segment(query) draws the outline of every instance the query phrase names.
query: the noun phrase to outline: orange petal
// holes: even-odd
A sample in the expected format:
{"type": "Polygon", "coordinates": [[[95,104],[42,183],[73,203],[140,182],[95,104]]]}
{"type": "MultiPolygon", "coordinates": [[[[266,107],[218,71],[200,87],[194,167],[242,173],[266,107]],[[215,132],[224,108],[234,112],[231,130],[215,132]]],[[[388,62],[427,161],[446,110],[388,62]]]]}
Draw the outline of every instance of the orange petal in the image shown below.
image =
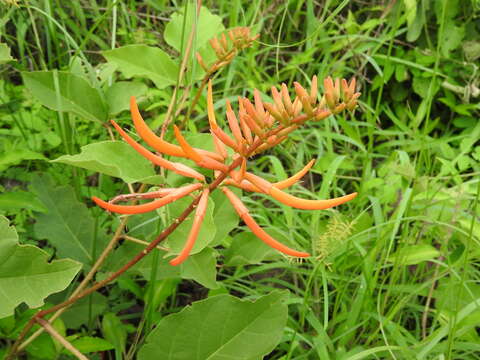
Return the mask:
{"type": "Polygon", "coordinates": [[[282,83],[281,90],[281,91],[283,102],[284,105],[286,110],[290,116],[294,114],[293,104],[292,103],[286,84],[282,83]]]}
{"type": "Polygon", "coordinates": [[[156,165],[175,172],[181,175],[197,179],[201,181],[206,181],[203,175],[185,165],[171,162],[161,157],[154,154],[145,148],[134,140],[113,120],[110,120],[112,124],[125,141],[137,151],[141,155],[156,165]]]}
{"type": "MultiPolygon", "coordinates": [[[[137,132],[142,139],[149,145],[159,152],[169,155],[173,156],[182,157],[187,157],[182,148],[176,145],[167,142],[162,139],[155,134],[147,125],[143,119],[140,113],[134,96],[130,97],[130,107],[132,119],[137,132]]],[[[218,154],[200,149],[196,149],[200,154],[208,156],[218,160],[222,160],[218,154]]]]}
{"type": "Polygon", "coordinates": [[[226,195],[232,204],[239,215],[245,223],[252,231],[257,237],[263,241],[268,245],[273,248],[281,252],[291,256],[302,257],[308,257],[311,255],[305,252],[301,252],[290,248],[274,239],[260,227],[250,215],[247,208],[243,203],[232,191],[225,187],[223,187],[222,190],[226,195]]]}
{"type": "Polygon", "coordinates": [[[199,201],[195,214],[193,224],[186,242],[184,247],[181,251],[179,255],[170,261],[170,265],[176,266],[180,264],[185,261],[188,257],[194,245],[196,240],[207,209],[209,190],[207,187],[203,192],[199,201]]]}
{"type": "Polygon", "coordinates": [[[218,127],[215,116],[213,101],[212,83],[210,79],[208,83],[207,98],[207,112],[210,126],[212,129],[218,127]]]}
{"type": "Polygon", "coordinates": [[[196,162],[198,165],[208,169],[219,170],[225,173],[228,169],[228,166],[213,159],[206,156],[200,155],[185,139],[176,125],[174,125],[174,129],[175,135],[182,148],[189,158],[196,162]]]}
{"type": "Polygon", "coordinates": [[[122,214],[137,214],[152,211],[170,203],[180,198],[185,196],[194,191],[201,188],[202,184],[198,183],[185,186],[180,188],[168,195],[160,199],[153,201],[149,203],[138,205],[117,205],[111,204],[100,199],[96,197],[92,197],[92,200],[99,206],[109,211],[122,214]]]}
{"type": "Polygon", "coordinates": [[[310,169],[313,165],[316,159],[312,159],[304,168],[297,173],[290,177],[282,181],[274,183],[273,185],[277,188],[279,189],[283,189],[291,186],[301,179],[310,169]]]}
{"type": "Polygon", "coordinates": [[[325,200],[312,200],[302,199],[288,194],[282,191],[277,188],[272,186],[270,189],[269,194],[274,198],[280,202],[284,204],[295,208],[309,210],[321,210],[330,208],[344,203],[351,200],[357,196],[357,192],[337,198],[325,200]]]}
{"type": "Polygon", "coordinates": [[[227,108],[226,113],[229,126],[239,146],[239,148],[244,141],[245,143],[245,140],[242,135],[237,118],[236,118],[235,114],[232,109],[230,102],[227,99],[226,104],[227,108]]]}
{"type": "Polygon", "coordinates": [[[239,119],[241,128],[244,136],[247,141],[248,144],[252,144],[253,140],[250,128],[249,127],[243,118],[245,111],[243,104],[243,103],[240,97],[238,97],[239,111],[239,119]]]}

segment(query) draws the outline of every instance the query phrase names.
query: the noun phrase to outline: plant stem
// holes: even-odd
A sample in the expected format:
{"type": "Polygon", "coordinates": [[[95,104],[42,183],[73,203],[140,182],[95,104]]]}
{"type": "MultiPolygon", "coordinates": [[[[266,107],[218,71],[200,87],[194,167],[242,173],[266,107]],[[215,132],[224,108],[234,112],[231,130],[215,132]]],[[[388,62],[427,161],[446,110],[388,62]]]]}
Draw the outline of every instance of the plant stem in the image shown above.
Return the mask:
{"type": "Polygon", "coordinates": [[[174,91],[172,99],[167,110],[167,112],[164,123],[162,125],[160,137],[163,138],[165,134],[169,124],[171,120],[171,115],[174,107],[178,89],[183,79],[183,76],[185,72],[186,66],[191,50],[196,29],[197,22],[199,18],[202,0],[197,0],[197,14],[196,12],[197,21],[193,21],[190,34],[182,61],[179,71],[176,88],[175,86],[174,91]]]}
{"type": "Polygon", "coordinates": [[[60,343],[68,350],[79,359],[82,360],[88,360],[88,358],[84,355],[67,340],[53,328],[53,326],[47,321],[41,318],[37,318],[36,320],[52,337],[60,343]]]}

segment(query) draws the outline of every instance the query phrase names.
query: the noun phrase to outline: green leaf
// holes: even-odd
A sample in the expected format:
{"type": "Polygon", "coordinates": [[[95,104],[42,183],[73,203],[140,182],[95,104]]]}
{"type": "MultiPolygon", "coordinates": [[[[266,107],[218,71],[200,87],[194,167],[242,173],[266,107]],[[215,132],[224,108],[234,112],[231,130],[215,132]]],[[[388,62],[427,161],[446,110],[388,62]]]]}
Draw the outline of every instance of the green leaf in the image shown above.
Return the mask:
{"type": "MultiPolygon", "coordinates": [[[[192,255],[201,251],[214,240],[216,232],[216,228],[213,216],[215,203],[209,198],[207,210],[194,246],[191,252],[192,255]]],[[[190,215],[167,239],[167,244],[171,251],[170,254],[178,254],[182,250],[190,232],[190,230],[193,224],[194,216],[190,215]]],[[[193,200],[189,197],[185,197],[159,210],[162,211],[168,211],[170,219],[176,219],[193,200]]]]}
{"type": "Polygon", "coordinates": [[[137,76],[146,78],[152,80],[158,89],[161,89],[176,83],[178,71],[178,66],[164,51],[159,48],[142,45],[129,45],[123,47],[111,50],[105,51],[102,54],[109,62],[114,63],[126,78],[131,78],[137,76]]]}
{"type": "Polygon", "coordinates": [[[278,256],[278,252],[267,245],[252,233],[248,232],[243,232],[234,236],[232,243],[225,253],[225,265],[230,266],[237,266],[251,264],[256,264],[260,263],[264,260],[273,258],[278,256]]]}
{"type": "Polygon", "coordinates": [[[458,47],[462,44],[462,40],[465,35],[465,26],[455,26],[453,21],[446,21],[445,28],[443,34],[443,38],[441,42],[441,51],[442,55],[448,57],[450,52],[458,47]]]}
{"type": "MultiPolygon", "coordinates": [[[[212,289],[217,287],[216,278],[216,258],[214,249],[207,248],[199,253],[190,256],[184,263],[179,266],[173,266],[168,263],[173,257],[164,258],[162,253],[158,260],[156,271],[156,280],[175,279],[191,279],[208,288],[212,289]]],[[[111,273],[116,270],[145,248],[145,246],[136,243],[128,242],[117,248],[107,261],[107,264],[103,267],[111,273]]],[[[130,273],[139,274],[146,280],[150,280],[153,267],[154,256],[148,256],[128,270],[130,273]]]]}
{"type": "Polygon", "coordinates": [[[44,251],[32,245],[19,245],[17,233],[13,227],[9,227],[9,222],[7,218],[0,216],[0,287],[0,318],[12,315],[16,306],[24,302],[30,307],[35,308],[43,305],[45,298],[51,294],[64,290],[70,283],[81,268],[81,264],[69,259],[49,261],[49,255],[44,251]]]}
{"type": "Polygon", "coordinates": [[[162,319],[147,338],[147,342],[141,349],[138,356],[139,360],[161,359],[170,360],[184,360],[196,359],[215,360],[226,359],[249,360],[261,359],[273,350],[280,340],[287,320],[287,307],[284,303],[287,296],[287,292],[272,292],[271,294],[261,297],[254,302],[241,300],[229,295],[220,295],[196,302],[176,314],[170,315],[162,319]]]}
{"type": "MultiPolygon", "coordinates": [[[[101,338],[88,336],[85,336],[74,340],[70,343],[82,353],[89,353],[94,352],[105,351],[113,349],[115,347],[111,343],[101,338]]],[[[64,349],[64,354],[70,354],[68,350],[64,349]]]]}
{"type": "MultiPolygon", "coordinates": [[[[238,226],[239,221],[239,217],[237,213],[231,204],[226,196],[220,191],[215,191],[209,197],[214,201],[215,205],[213,215],[214,220],[217,231],[216,232],[214,240],[212,242],[212,246],[217,245],[224,241],[224,240],[232,230],[238,226]]],[[[241,192],[239,189],[232,189],[233,192],[240,196],[241,192]]]]}
{"type": "Polygon", "coordinates": [[[7,192],[0,195],[0,210],[13,210],[26,209],[41,212],[46,212],[47,210],[42,203],[38,200],[36,196],[30,192],[22,191],[18,191],[14,192],[7,192]]]}
{"type": "Polygon", "coordinates": [[[11,61],[15,61],[15,60],[10,54],[10,49],[6,44],[2,43],[0,43],[0,64],[2,64],[11,61]]]}
{"type": "MultiPolygon", "coordinates": [[[[186,6],[180,11],[173,14],[170,21],[165,28],[164,34],[164,38],[167,43],[181,53],[183,53],[182,45],[184,49],[188,42],[193,24],[196,19],[196,7],[194,2],[189,1],[186,6]],[[185,8],[187,15],[185,20],[185,8]]],[[[204,45],[210,39],[219,33],[225,30],[220,17],[212,14],[207,8],[202,6],[200,10],[200,14],[196,26],[196,35],[193,48],[198,49],[204,45]]]]}
{"type": "Polygon", "coordinates": [[[64,155],[52,161],[63,163],[120,178],[127,183],[142,182],[152,184],[157,184],[161,181],[159,176],[156,176],[153,167],[150,162],[140,155],[126,143],[121,141],[105,141],[103,142],[94,143],[81,147],[81,154],[71,155],[64,155]]]}
{"type": "Polygon", "coordinates": [[[3,171],[12,166],[20,163],[25,160],[47,160],[42,154],[25,149],[17,149],[15,150],[0,154],[0,171],[3,171]]]}
{"type": "Polygon", "coordinates": [[[57,186],[49,176],[44,176],[40,175],[35,177],[32,183],[32,188],[37,195],[39,199],[48,210],[46,214],[38,214],[36,218],[36,222],[34,226],[35,233],[38,238],[47,239],[57,250],[58,255],[64,257],[69,257],[90,266],[94,260],[92,255],[94,246],[98,249],[103,249],[108,239],[103,233],[98,234],[95,230],[95,221],[85,205],[77,200],[73,189],[69,186],[57,186]]]}
{"type": "Polygon", "coordinates": [[[34,97],[38,99],[44,106],[57,111],[71,112],[86,119],[103,123],[107,120],[107,109],[98,90],[94,88],[83,78],[68,72],[48,71],[36,71],[34,72],[22,72],[22,77],[26,87],[30,90],[34,97]]]}
{"type": "Polygon", "coordinates": [[[418,245],[411,245],[403,247],[401,250],[391,255],[388,260],[392,262],[398,263],[402,265],[413,265],[418,264],[425,261],[433,260],[440,255],[440,251],[428,244],[422,244],[418,245]]]}
{"type": "Polygon", "coordinates": [[[217,271],[216,270],[216,252],[210,248],[205,248],[204,250],[197,254],[190,256],[181,266],[181,274],[182,278],[192,279],[204,286],[210,289],[217,289],[219,286],[216,280],[217,271]]]}
{"type": "Polygon", "coordinates": [[[143,95],[147,92],[147,87],[145,84],[138,82],[117,82],[112,85],[108,89],[106,93],[106,99],[109,106],[109,111],[110,115],[114,115],[119,113],[122,111],[129,109],[130,97],[132,96],[139,97],[143,95]]]}

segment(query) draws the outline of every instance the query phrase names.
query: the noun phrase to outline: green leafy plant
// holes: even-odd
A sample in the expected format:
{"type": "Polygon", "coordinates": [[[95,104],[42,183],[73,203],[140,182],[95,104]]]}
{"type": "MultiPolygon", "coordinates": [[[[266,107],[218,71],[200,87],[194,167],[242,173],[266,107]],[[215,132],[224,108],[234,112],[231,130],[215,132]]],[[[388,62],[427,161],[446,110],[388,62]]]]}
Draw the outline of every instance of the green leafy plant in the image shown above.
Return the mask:
{"type": "MultiPolygon", "coordinates": [[[[0,274],[0,291],[7,289],[0,326],[0,358],[4,358],[20,337],[17,356],[33,360],[54,359],[212,358],[230,356],[251,359],[318,359],[415,358],[476,359],[479,350],[479,228],[479,145],[478,1],[460,0],[371,2],[335,0],[324,2],[223,1],[181,2],[93,0],[86,2],[55,2],[50,0],[0,1],[0,210],[1,224],[0,242],[10,243],[0,255],[21,254],[7,260],[0,274]],[[265,145],[265,133],[290,124],[282,82],[293,107],[296,98],[310,98],[315,73],[319,79],[343,77],[357,79],[362,112],[342,111],[317,123],[312,119],[288,134],[282,142],[248,158],[241,152],[251,147],[245,127],[265,145]],[[355,200],[325,211],[298,210],[275,199],[277,188],[290,184],[280,191],[299,200],[336,198],[357,190],[355,200]],[[112,281],[107,280],[155,241],[207,188],[209,193],[201,226],[196,206],[168,237],[112,281]],[[171,155],[150,145],[127,113],[133,95],[149,129],[182,156],[171,155]],[[288,256],[258,239],[221,189],[234,194],[241,216],[258,224],[256,231],[309,258],[288,256]],[[101,203],[133,209],[165,199],[173,201],[152,211],[128,215],[105,211],[90,200],[93,196],[101,203]],[[210,191],[224,169],[242,157],[246,158],[210,191]],[[144,157],[122,137],[121,132],[155,156],[144,157]],[[260,101],[272,127],[255,120],[260,101]],[[27,290],[42,275],[50,283],[29,294],[27,290]],[[105,286],[77,300],[90,286],[104,282],[105,286]],[[188,195],[175,199],[184,187],[197,188],[188,195]],[[210,106],[217,117],[212,128],[208,115],[210,106]],[[35,320],[30,332],[21,333],[31,319],[35,320]],[[176,267],[169,263],[183,253],[176,267]],[[233,130],[236,117],[241,137],[233,130]],[[181,145],[194,149],[187,156],[181,145]],[[275,84],[281,100],[270,89],[275,84]],[[208,168],[213,159],[219,170],[208,168]]],[[[319,83],[316,107],[320,102],[332,83],[319,83]]]]}

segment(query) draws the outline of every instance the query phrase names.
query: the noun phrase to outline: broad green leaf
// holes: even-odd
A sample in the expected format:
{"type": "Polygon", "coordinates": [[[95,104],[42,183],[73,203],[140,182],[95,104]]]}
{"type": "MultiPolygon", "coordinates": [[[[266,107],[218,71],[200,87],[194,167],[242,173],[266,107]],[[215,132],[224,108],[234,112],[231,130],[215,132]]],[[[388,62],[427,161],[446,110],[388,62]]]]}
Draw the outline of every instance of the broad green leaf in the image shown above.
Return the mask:
{"type": "MultiPolygon", "coordinates": [[[[179,266],[173,266],[168,263],[173,257],[165,258],[163,251],[158,259],[156,271],[156,280],[175,279],[190,279],[195,281],[208,288],[214,288],[217,286],[216,281],[216,270],[215,251],[209,248],[207,248],[199,253],[191,255],[184,263],[179,266]]],[[[107,263],[104,267],[108,272],[112,272],[116,270],[145,248],[145,246],[136,243],[128,242],[117,248],[107,261],[107,263]]],[[[140,274],[145,280],[150,280],[153,267],[154,256],[148,255],[128,271],[135,274],[140,274]]]]}
{"type": "Polygon", "coordinates": [[[161,89],[176,83],[178,71],[178,66],[164,51],[159,48],[142,45],[129,45],[123,47],[111,50],[105,51],[102,54],[109,62],[114,63],[127,79],[138,76],[152,80],[155,84],[157,88],[161,89]]]}
{"type": "Polygon", "coordinates": [[[108,114],[107,109],[98,90],[94,88],[83,78],[68,72],[48,71],[37,71],[33,72],[22,72],[22,76],[26,87],[30,90],[34,97],[38,99],[44,106],[57,111],[71,112],[86,119],[94,121],[105,122],[108,114]]]}
{"type": "MultiPolygon", "coordinates": [[[[0,231],[1,229],[0,236],[0,264],[5,263],[15,252],[18,245],[18,236],[14,227],[9,227],[8,224],[9,223],[7,218],[1,215],[0,216],[0,231]]],[[[4,316],[0,316],[1,319],[4,316]]]]}
{"type": "Polygon", "coordinates": [[[214,289],[218,288],[218,284],[216,280],[217,271],[216,270],[216,255],[214,250],[210,248],[206,248],[199,253],[191,256],[181,265],[181,274],[182,278],[192,279],[204,286],[210,289],[214,289]]]}
{"type": "Polygon", "coordinates": [[[426,244],[422,244],[420,245],[407,245],[397,252],[393,254],[389,257],[389,261],[404,265],[414,265],[424,261],[435,260],[440,254],[439,250],[430,245],[426,244]]]}
{"type": "Polygon", "coordinates": [[[69,186],[57,186],[49,176],[41,175],[35,177],[32,183],[32,189],[37,194],[38,198],[49,211],[44,214],[38,214],[36,218],[36,222],[34,226],[35,233],[38,238],[45,239],[57,249],[57,254],[62,257],[69,257],[75,260],[79,261],[88,266],[92,264],[95,259],[93,257],[93,248],[99,249],[103,249],[108,239],[103,233],[96,233],[95,228],[95,221],[85,204],[77,200],[73,189],[69,186]]]}
{"type": "Polygon", "coordinates": [[[16,60],[10,55],[10,48],[5,44],[4,43],[0,43],[0,64],[6,63],[7,62],[16,60]]]}
{"type": "Polygon", "coordinates": [[[25,149],[16,149],[18,150],[11,151],[4,153],[0,154],[0,171],[3,171],[10,167],[18,164],[25,160],[47,160],[42,154],[25,149]]]}
{"type": "MultiPolygon", "coordinates": [[[[196,241],[191,253],[192,255],[201,251],[214,240],[216,232],[216,228],[213,216],[215,203],[210,199],[209,199],[206,213],[204,218],[196,241]]],[[[190,230],[193,224],[194,215],[192,214],[167,238],[166,242],[171,251],[171,254],[177,254],[182,250],[190,232],[190,230]]],[[[169,217],[171,219],[176,219],[185,209],[191,202],[191,198],[187,196],[174,202],[159,210],[168,211],[169,217]]]]}
{"type": "MultiPolygon", "coordinates": [[[[233,229],[236,228],[239,222],[239,217],[237,213],[233,207],[228,199],[222,191],[214,191],[210,196],[213,201],[214,201],[215,205],[213,216],[216,228],[217,229],[214,240],[212,242],[212,246],[218,245],[224,241],[224,240],[233,229]]],[[[241,192],[239,189],[233,189],[231,190],[239,196],[241,192]]]]}
{"type": "Polygon", "coordinates": [[[53,293],[61,291],[67,287],[81,268],[81,264],[69,259],[49,261],[49,255],[44,251],[32,245],[19,245],[17,233],[13,227],[9,227],[9,222],[7,218],[0,216],[0,314],[0,318],[12,315],[16,306],[24,302],[31,308],[42,306],[46,297],[53,293]]]}
{"type": "Polygon", "coordinates": [[[153,184],[158,184],[161,178],[156,176],[153,167],[150,162],[137,153],[134,149],[124,142],[120,141],[105,141],[82,146],[80,154],[72,155],[64,155],[52,161],[63,163],[120,178],[127,183],[141,182],[153,184]]]}
{"type": "MultiPolygon", "coordinates": [[[[118,247],[109,258],[105,267],[110,272],[115,271],[126,263],[134,256],[143,250],[145,246],[131,242],[127,242],[118,247]]],[[[168,262],[169,260],[160,256],[158,260],[156,275],[156,279],[160,280],[172,278],[180,278],[180,266],[171,266],[168,262]]],[[[146,279],[150,279],[153,266],[154,257],[149,255],[143,259],[129,270],[132,273],[140,274],[142,276],[146,279]]]]}
{"type": "Polygon", "coordinates": [[[196,302],[178,313],[170,315],[162,319],[147,338],[146,343],[141,349],[138,356],[139,360],[161,359],[168,360],[189,360],[193,359],[212,360],[234,359],[239,360],[259,360],[272,351],[280,341],[287,318],[287,307],[284,303],[287,296],[287,292],[272,292],[271,294],[261,297],[254,302],[241,300],[229,295],[219,295],[196,302]]]}
{"type": "MultiPolygon", "coordinates": [[[[182,45],[185,48],[191,33],[192,26],[196,20],[196,7],[194,2],[190,1],[179,11],[173,14],[170,21],[165,28],[164,34],[164,38],[167,43],[181,53],[183,53],[182,45]],[[185,20],[185,7],[187,15],[185,20]]],[[[219,33],[225,30],[220,17],[212,14],[207,8],[202,6],[200,12],[196,25],[196,34],[194,45],[195,49],[198,49],[204,45],[210,39],[219,33]]]]}
{"type": "Polygon", "coordinates": [[[278,257],[278,252],[267,245],[252,233],[248,232],[243,232],[234,236],[232,243],[225,253],[225,265],[230,266],[235,266],[260,263],[264,260],[278,257]]]}
{"type": "MultiPolygon", "coordinates": [[[[105,351],[113,349],[114,347],[112,344],[104,339],[97,337],[85,336],[71,341],[71,344],[82,353],[89,353],[94,352],[105,351]]],[[[69,350],[64,349],[64,354],[70,354],[69,350]]]]}
{"type": "Polygon", "coordinates": [[[13,192],[7,192],[0,195],[0,210],[13,210],[26,209],[40,212],[44,212],[47,210],[34,194],[30,192],[22,191],[17,191],[13,192]]]}
{"type": "Polygon", "coordinates": [[[112,85],[108,89],[106,93],[106,99],[109,106],[109,114],[114,115],[119,113],[122,111],[129,109],[130,97],[133,96],[137,97],[144,95],[147,91],[147,87],[145,84],[138,82],[127,82],[123,81],[121,82],[117,82],[112,85]]]}
{"type": "Polygon", "coordinates": [[[417,11],[417,1],[415,0],[403,0],[404,5],[405,7],[405,11],[408,27],[410,27],[413,23],[416,17],[417,11]]]}

